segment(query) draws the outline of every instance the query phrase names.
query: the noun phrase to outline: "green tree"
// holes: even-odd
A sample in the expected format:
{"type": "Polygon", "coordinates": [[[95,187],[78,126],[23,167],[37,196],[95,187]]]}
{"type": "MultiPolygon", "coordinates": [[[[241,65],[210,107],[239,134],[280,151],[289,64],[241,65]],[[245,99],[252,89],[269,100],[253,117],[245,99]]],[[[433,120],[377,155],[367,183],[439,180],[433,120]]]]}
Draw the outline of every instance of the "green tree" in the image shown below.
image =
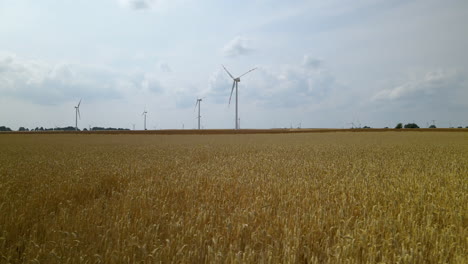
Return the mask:
{"type": "Polygon", "coordinates": [[[402,123],[398,123],[395,128],[395,129],[399,129],[403,128],[403,127],[402,123]]]}
{"type": "Polygon", "coordinates": [[[405,125],[404,128],[419,128],[419,126],[417,124],[413,123],[409,123],[405,125]]]}

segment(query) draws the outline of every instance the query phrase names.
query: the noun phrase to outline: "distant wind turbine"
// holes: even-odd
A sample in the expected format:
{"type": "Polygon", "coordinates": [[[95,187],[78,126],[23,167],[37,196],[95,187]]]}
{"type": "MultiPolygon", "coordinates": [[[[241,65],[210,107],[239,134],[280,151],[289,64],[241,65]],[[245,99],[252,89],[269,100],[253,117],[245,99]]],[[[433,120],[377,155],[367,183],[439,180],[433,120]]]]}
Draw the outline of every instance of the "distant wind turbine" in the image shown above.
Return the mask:
{"type": "Polygon", "coordinates": [[[198,128],[200,131],[201,116],[200,111],[202,98],[203,100],[205,97],[201,98],[197,98],[195,107],[194,111],[196,108],[198,104],[198,118],[197,116],[198,122],[198,128]]]}
{"type": "Polygon", "coordinates": [[[233,90],[234,92],[234,86],[236,89],[236,109],[235,124],[235,129],[239,129],[238,107],[238,83],[240,82],[240,78],[245,75],[253,71],[258,68],[254,68],[248,71],[236,78],[228,71],[224,65],[222,65],[224,69],[227,73],[233,80],[233,85],[231,90],[231,94],[229,100],[229,106],[231,101],[233,90]]]}
{"type": "Polygon", "coordinates": [[[77,132],[78,128],[78,118],[80,118],[81,120],[79,108],[81,103],[81,99],[82,100],[81,98],[77,106],[75,106],[75,117],[76,115],[75,122],[75,129],[77,132]]]}
{"type": "Polygon", "coordinates": [[[144,130],[148,130],[146,128],[146,117],[148,112],[147,112],[145,108],[144,111],[142,114],[143,117],[144,115],[144,130]]]}

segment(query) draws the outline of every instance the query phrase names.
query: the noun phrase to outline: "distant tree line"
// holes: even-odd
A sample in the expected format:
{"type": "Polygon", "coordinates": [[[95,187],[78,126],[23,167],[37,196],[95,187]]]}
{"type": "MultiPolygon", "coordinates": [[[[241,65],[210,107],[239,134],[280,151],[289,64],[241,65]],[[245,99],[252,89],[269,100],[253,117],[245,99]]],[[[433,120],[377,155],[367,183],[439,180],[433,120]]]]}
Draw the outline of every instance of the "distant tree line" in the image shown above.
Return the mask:
{"type": "MultiPolygon", "coordinates": [[[[413,123],[409,123],[404,125],[404,127],[402,123],[398,123],[395,128],[395,129],[410,128],[420,128],[417,124],[413,123]]],[[[433,124],[428,127],[428,128],[432,128],[433,129],[438,128],[433,124]]],[[[463,128],[462,126],[458,126],[458,128],[463,128]]],[[[464,127],[467,128],[468,128],[468,126],[464,127]]],[[[451,127],[449,128],[453,128],[455,127],[451,127]]]]}
{"type": "MultiPolygon", "coordinates": [[[[30,131],[34,132],[35,131],[76,131],[75,127],[71,126],[70,126],[65,127],[47,128],[42,127],[38,127],[30,129],[28,128],[23,127],[19,127],[18,131],[25,132],[30,131]]],[[[83,131],[101,131],[106,130],[104,131],[118,130],[122,131],[125,130],[129,130],[131,129],[123,128],[114,128],[110,127],[106,128],[102,127],[94,127],[89,130],[85,128],[84,127],[83,131]]],[[[0,131],[13,131],[11,128],[4,126],[0,126],[0,131]]],[[[78,131],[82,131],[79,128],[78,131]]]]}
{"type": "MultiPolygon", "coordinates": [[[[68,127],[45,128],[41,127],[37,127],[33,129],[29,129],[24,127],[19,127],[18,131],[26,132],[27,131],[76,131],[75,127],[71,126],[66,126],[68,127]]],[[[131,129],[125,128],[114,128],[110,127],[106,128],[102,127],[93,127],[89,130],[85,128],[82,131],[126,131],[131,129]]],[[[417,124],[413,123],[409,123],[404,125],[402,123],[398,123],[395,127],[395,129],[399,129],[406,128],[404,129],[416,128],[420,128],[417,124]]],[[[4,132],[13,131],[11,128],[4,126],[0,126],[0,132],[4,132]]],[[[369,129],[372,127],[367,126],[361,127],[365,129],[369,129]]],[[[434,125],[430,125],[429,128],[438,128],[434,125]]],[[[458,126],[458,128],[463,128],[462,126],[458,126]]],[[[468,129],[468,126],[464,127],[468,129]]],[[[79,128],[78,131],[81,131],[79,128]]],[[[387,128],[389,127],[384,127],[387,128]]],[[[450,127],[453,128],[455,127],[450,127]]]]}
{"type": "Polygon", "coordinates": [[[51,128],[37,127],[32,129],[24,128],[26,127],[21,127],[17,130],[20,131],[74,131],[75,129],[74,127],[70,126],[66,127],[61,127],[51,128]]]}
{"type": "Polygon", "coordinates": [[[110,127],[106,128],[102,127],[94,127],[90,129],[93,131],[97,131],[108,130],[106,131],[111,130],[129,130],[131,129],[123,128],[114,128],[110,127]]]}
{"type": "Polygon", "coordinates": [[[0,131],[12,131],[9,127],[1,126],[0,127],[0,131]]]}

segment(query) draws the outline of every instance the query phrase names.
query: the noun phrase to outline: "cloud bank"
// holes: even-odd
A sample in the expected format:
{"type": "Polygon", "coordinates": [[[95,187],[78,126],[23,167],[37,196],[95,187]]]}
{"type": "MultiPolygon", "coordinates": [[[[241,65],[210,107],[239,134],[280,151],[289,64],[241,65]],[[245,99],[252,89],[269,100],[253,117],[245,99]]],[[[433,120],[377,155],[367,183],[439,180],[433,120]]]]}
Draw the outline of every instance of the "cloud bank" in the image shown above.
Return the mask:
{"type": "Polygon", "coordinates": [[[438,99],[440,100],[448,96],[457,94],[466,89],[464,82],[466,81],[463,74],[454,70],[447,70],[437,69],[439,70],[428,71],[422,76],[413,77],[407,81],[395,87],[388,89],[384,89],[378,92],[373,98],[374,101],[379,100],[398,101],[411,99],[417,101],[425,98],[438,99]]]}
{"type": "Polygon", "coordinates": [[[146,10],[155,7],[158,2],[159,1],[153,0],[119,0],[119,3],[124,7],[129,8],[135,10],[146,10]]]}
{"type": "MultiPolygon", "coordinates": [[[[294,65],[282,65],[274,67],[266,65],[261,66],[255,71],[245,76],[239,84],[239,91],[245,100],[267,107],[276,107],[291,108],[317,103],[327,100],[332,91],[338,86],[334,76],[323,66],[323,61],[315,58],[309,55],[305,55],[302,63],[299,62],[294,65]]],[[[215,101],[221,103],[228,102],[232,85],[232,81],[222,69],[220,69],[212,74],[209,81],[209,88],[208,95],[215,98],[215,101]]]]}
{"type": "Polygon", "coordinates": [[[128,94],[132,94],[139,91],[157,93],[162,91],[163,87],[160,82],[157,75],[153,73],[125,74],[98,67],[62,63],[53,65],[41,61],[27,60],[19,58],[11,54],[6,55],[0,55],[0,91],[3,95],[28,101],[39,104],[48,105],[58,104],[68,100],[85,97],[89,100],[112,99],[121,98],[128,94]]]}
{"type": "Polygon", "coordinates": [[[254,49],[250,47],[250,40],[241,36],[237,36],[225,45],[222,50],[225,57],[237,57],[251,54],[254,50],[254,49]]]}

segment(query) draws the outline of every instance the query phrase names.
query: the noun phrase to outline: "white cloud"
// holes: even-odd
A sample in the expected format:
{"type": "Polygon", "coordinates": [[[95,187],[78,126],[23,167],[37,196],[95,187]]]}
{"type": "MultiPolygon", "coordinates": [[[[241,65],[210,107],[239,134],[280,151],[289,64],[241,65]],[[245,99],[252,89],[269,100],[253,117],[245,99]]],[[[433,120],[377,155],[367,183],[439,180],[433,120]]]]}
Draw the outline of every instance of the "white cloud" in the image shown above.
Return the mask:
{"type": "Polygon", "coordinates": [[[193,108],[196,102],[196,98],[188,91],[183,90],[181,91],[175,91],[174,96],[173,96],[175,99],[175,104],[177,108],[185,109],[188,108],[193,108]]]}
{"type": "Polygon", "coordinates": [[[173,71],[172,70],[170,66],[168,65],[170,64],[164,63],[160,63],[159,65],[159,69],[163,72],[169,73],[173,71]]]}
{"type": "Polygon", "coordinates": [[[163,91],[163,87],[157,76],[153,74],[145,73],[142,78],[140,84],[141,88],[145,91],[156,93],[159,93],[163,91]]]}
{"type": "MultiPolygon", "coordinates": [[[[303,106],[309,104],[319,103],[327,99],[332,92],[337,86],[337,82],[331,73],[322,66],[323,62],[306,54],[304,58],[305,63],[295,65],[265,66],[260,67],[255,71],[245,76],[239,84],[239,90],[245,100],[269,107],[282,107],[291,108],[303,106]]],[[[210,99],[214,97],[216,102],[221,103],[228,102],[230,93],[232,86],[232,81],[221,68],[210,76],[209,84],[210,88],[208,92],[210,99]]]]}
{"type": "Polygon", "coordinates": [[[137,11],[153,10],[162,11],[167,10],[182,3],[184,3],[189,0],[133,0],[117,0],[122,7],[137,11]]]}
{"type": "Polygon", "coordinates": [[[143,10],[150,9],[156,6],[158,2],[157,0],[119,0],[119,1],[122,6],[136,10],[143,10]]]}
{"type": "Polygon", "coordinates": [[[85,97],[89,100],[97,100],[101,99],[105,100],[121,98],[129,94],[133,94],[138,91],[157,93],[161,92],[163,88],[156,75],[148,73],[138,74],[126,74],[109,70],[104,68],[74,64],[59,64],[53,65],[39,61],[25,60],[10,54],[8,55],[0,55],[0,91],[3,95],[40,104],[57,104],[67,100],[73,100],[77,98],[85,97]]]}
{"type": "Polygon", "coordinates": [[[209,90],[206,92],[208,96],[213,102],[220,103],[228,102],[228,98],[226,98],[226,93],[228,97],[231,90],[232,83],[232,79],[229,78],[224,70],[220,69],[219,69],[210,75],[209,80],[209,90]]]}
{"type": "Polygon", "coordinates": [[[318,104],[327,99],[330,94],[336,85],[335,79],[326,69],[318,68],[318,69],[295,65],[285,65],[280,68],[267,68],[259,70],[259,78],[252,85],[257,85],[262,88],[257,90],[255,96],[259,102],[268,106],[293,108],[307,105],[318,104]]]}
{"type": "Polygon", "coordinates": [[[223,52],[225,56],[230,57],[236,57],[244,55],[248,55],[254,51],[250,46],[250,40],[241,36],[237,36],[229,42],[223,47],[223,52]]]}
{"type": "Polygon", "coordinates": [[[449,127],[449,120],[460,122],[466,122],[466,113],[468,105],[467,97],[468,99],[468,80],[466,72],[458,70],[439,69],[439,70],[426,71],[422,73],[414,73],[399,84],[388,89],[384,89],[378,92],[365,104],[363,109],[372,109],[372,111],[367,111],[369,118],[375,122],[379,122],[384,126],[383,122],[387,122],[385,126],[394,125],[399,122],[416,122],[420,126],[432,119],[438,120],[441,127],[449,127]]]}
{"type": "Polygon", "coordinates": [[[455,71],[443,70],[437,70],[433,71],[426,72],[422,77],[413,78],[402,84],[390,89],[385,89],[377,93],[373,98],[375,100],[395,100],[427,96],[434,96],[438,93],[451,93],[455,89],[460,87],[462,80],[462,76],[455,71]]]}
{"type": "Polygon", "coordinates": [[[311,56],[312,55],[305,55],[303,59],[303,67],[311,68],[316,69],[322,66],[323,62],[322,60],[316,58],[311,56]]]}

